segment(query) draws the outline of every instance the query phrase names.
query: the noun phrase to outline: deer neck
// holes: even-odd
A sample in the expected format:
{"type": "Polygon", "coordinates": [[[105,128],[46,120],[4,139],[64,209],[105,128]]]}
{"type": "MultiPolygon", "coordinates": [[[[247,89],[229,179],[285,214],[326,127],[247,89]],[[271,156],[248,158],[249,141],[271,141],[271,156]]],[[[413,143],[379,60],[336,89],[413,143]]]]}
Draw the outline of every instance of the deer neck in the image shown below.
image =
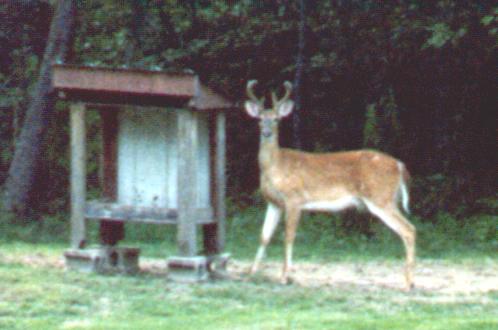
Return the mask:
{"type": "Polygon", "coordinates": [[[261,137],[259,154],[258,155],[258,159],[260,168],[264,171],[269,169],[273,165],[278,164],[279,149],[278,134],[276,134],[269,138],[261,137]]]}

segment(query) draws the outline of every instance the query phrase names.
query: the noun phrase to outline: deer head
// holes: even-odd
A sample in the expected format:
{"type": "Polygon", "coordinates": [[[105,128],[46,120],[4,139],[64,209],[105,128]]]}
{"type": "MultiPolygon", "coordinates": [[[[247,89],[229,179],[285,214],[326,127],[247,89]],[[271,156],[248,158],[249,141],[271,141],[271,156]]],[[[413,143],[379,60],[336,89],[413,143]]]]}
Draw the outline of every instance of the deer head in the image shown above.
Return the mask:
{"type": "Polygon", "coordinates": [[[294,102],[289,99],[292,89],[292,84],[287,81],[284,83],[285,93],[281,99],[278,98],[276,93],[272,91],[272,109],[264,109],[265,97],[260,98],[256,97],[253,89],[257,82],[256,80],[250,80],[247,84],[247,94],[249,98],[245,103],[245,111],[252,117],[260,120],[260,125],[261,137],[264,139],[269,139],[278,137],[278,123],[280,119],[289,115],[293,111],[294,102]]]}

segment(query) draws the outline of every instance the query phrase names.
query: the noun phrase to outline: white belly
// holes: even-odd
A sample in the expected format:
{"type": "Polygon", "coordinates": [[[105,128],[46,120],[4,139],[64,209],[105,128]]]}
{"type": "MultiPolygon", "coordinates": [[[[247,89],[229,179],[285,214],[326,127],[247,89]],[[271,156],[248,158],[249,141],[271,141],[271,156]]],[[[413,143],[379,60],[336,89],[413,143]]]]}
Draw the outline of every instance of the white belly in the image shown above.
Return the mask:
{"type": "Polygon", "coordinates": [[[334,200],[320,200],[308,202],[302,205],[301,209],[311,211],[318,211],[335,212],[343,210],[350,207],[356,207],[360,205],[359,201],[356,197],[352,196],[347,196],[334,200]]]}

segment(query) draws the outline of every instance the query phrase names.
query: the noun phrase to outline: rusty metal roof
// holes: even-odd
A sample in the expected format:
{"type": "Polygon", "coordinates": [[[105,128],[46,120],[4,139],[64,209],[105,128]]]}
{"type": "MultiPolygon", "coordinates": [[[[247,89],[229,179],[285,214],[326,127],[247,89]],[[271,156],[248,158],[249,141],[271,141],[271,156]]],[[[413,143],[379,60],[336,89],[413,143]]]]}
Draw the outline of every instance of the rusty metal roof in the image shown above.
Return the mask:
{"type": "Polygon", "coordinates": [[[197,75],[188,73],[170,73],[162,71],[153,71],[134,69],[108,68],[54,64],[53,69],[53,88],[59,92],[60,97],[70,100],[92,103],[127,104],[169,106],[187,106],[199,110],[225,109],[232,107],[232,103],[228,100],[201,83],[197,75]]]}

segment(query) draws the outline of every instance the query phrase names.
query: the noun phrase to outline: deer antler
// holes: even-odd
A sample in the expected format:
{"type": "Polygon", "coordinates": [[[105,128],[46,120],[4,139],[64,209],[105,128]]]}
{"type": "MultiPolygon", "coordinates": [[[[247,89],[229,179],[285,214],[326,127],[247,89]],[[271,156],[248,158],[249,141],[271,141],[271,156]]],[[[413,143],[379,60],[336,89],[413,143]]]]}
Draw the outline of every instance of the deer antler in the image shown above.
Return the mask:
{"type": "Polygon", "coordinates": [[[260,99],[257,97],[256,96],[253,89],[256,84],[257,84],[257,80],[249,80],[246,87],[247,94],[251,100],[261,105],[263,105],[264,101],[264,97],[263,97],[260,99]]]}
{"type": "Polygon", "coordinates": [[[275,92],[272,92],[272,98],[273,106],[276,107],[277,105],[282,103],[288,100],[292,91],[292,83],[288,82],[290,81],[285,81],[284,83],[285,91],[285,95],[279,100],[275,92]]]}

